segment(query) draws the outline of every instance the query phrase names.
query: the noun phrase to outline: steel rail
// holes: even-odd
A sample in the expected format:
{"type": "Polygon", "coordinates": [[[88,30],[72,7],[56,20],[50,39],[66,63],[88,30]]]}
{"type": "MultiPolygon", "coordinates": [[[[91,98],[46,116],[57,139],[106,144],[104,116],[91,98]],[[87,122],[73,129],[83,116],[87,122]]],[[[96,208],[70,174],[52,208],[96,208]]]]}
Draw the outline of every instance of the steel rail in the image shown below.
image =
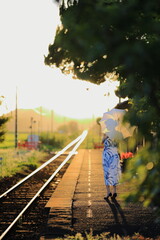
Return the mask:
{"type": "Polygon", "coordinates": [[[29,207],[35,200],[36,198],[40,196],[40,194],[47,186],[52,180],[55,176],[60,170],[75,153],[77,148],[78,148],[85,138],[87,136],[88,132],[86,129],[80,136],[80,139],[79,140],[72,150],[73,151],[70,151],[68,155],[65,159],[56,170],[51,176],[40,189],[30,201],[25,207],[14,220],[5,231],[1,234],[0,239],[0,240],[4,239],[3,238],[10,230],[19,219],[29,207]]]}
{"type": "Polygon", "coordinates": [[[5,192],[4,193],[0,195],[0,199],[5,196],[10,192],[13,190],[28,179],[42,169],[53,161],[58,157],[61,155],[69,148],[73,145],[80,140],[83,134],[82,132],[82,134],[70,143],[64,148],[60,151],[54,156],[46,162],[40,166],[40,167],[35,170],[30,174],[28,175],[20,181],[5,192]]]}

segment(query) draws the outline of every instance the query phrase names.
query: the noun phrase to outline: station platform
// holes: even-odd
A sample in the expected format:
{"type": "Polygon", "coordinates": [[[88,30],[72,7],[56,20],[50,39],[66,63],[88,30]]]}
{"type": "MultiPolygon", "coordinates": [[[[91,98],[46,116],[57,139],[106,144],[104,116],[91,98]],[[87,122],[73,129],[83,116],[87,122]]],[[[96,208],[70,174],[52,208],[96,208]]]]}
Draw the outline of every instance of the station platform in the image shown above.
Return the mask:
{"type": "Polygon", "coordinates": [[[102,163],[102,149],[79,149],[77,156],[76,154],[55,191],[45,206],[49,213],[48,216],[48,220],[45,232],[41,236],[40,240],[49,240],[68,235],[74,235],[77,233],[88,233],[91,231],[95,234],[100,234],[106,232],[112,234],[118,234],[122,236],[130,235],[136,232],[149,237],[151,235],[160,233],[160,225],[154,223],[154,217],[151,209],[145,208],[139,203],[136,204],[132,202],[126,205],[124,203],[121,194],[131,190],[130,187],[125,184],[118,185],[117,190],[118,195],[116,200],[109,199],[108,201],[104,200],[104,196],[106,195],[106,188],[104,182],[102,163]]]}

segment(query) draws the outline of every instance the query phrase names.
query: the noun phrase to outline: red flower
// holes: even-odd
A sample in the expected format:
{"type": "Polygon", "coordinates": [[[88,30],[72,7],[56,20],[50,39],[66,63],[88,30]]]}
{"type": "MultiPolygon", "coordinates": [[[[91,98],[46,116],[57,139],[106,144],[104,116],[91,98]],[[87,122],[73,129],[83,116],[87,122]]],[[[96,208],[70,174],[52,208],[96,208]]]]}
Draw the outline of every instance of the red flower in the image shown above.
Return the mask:
{"type": "Polygon", "coordinates": [[[132,158],[133,157],[133,153],[131,152],[124,152],[126,153],[122,152],[120,155],[121,159],[125,159],[132,158]]]}

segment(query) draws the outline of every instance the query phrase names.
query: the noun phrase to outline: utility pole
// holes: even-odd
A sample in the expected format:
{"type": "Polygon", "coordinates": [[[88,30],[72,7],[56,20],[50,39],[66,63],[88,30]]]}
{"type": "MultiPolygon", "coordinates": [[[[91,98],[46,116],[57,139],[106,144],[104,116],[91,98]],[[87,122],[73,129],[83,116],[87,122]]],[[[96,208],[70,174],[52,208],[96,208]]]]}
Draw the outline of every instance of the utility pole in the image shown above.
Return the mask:
{"type": "Polygon", "coordinates": [[[15,148],[17,148],[18,144],[18,115],[17,102],[17,86],[16,89],[16,102],[15,115],[15,148]]]}

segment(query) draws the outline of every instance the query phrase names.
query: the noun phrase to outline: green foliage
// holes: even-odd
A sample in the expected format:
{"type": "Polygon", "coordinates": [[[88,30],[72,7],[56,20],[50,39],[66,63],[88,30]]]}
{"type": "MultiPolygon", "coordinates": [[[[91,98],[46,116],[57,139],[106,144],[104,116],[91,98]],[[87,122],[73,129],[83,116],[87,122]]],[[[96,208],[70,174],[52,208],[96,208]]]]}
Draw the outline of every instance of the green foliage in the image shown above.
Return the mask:
{"type": "Polygon", "coordinates": [[[125,173],[123,177],[123,181],[127,182],[128,180],[133,187],[134,185],[134,189],[132,189],[132,193],[128,193],[125,197],[127,201],[138,201],[142,202],[145,206],[149,206],[154,207],[155,212],[157,215],[157,221],[160,215],[159,201],[160,195],[160,189],[159,185],[160,181],[160,163],[159,165],[160,159],[160,148],[153,149],[153,147],[146,143],[146,147],[141,148],[136,156],[128,161],[127,164],[127,168],[125,173]]]}
{"type": "MultiPolygon", "coordinates": [[[[141,72],[146,74],[146,67],[152,65],[152,69],[155,68],[151,60],[153,56],[158,58],[157,50],[159,46],[159,6],[158,1],[142,1],[138,0],[126,1],[113,1],[100,0],[102,1],[83,0],[77,1],[75,0],[71,6],[67,7],[62,4],[60,9],[62,26],[58,28],[54,43],[49,46],[49,53],[44,62],[49,65],[55,65],[61,69],[64,73],[73,73],[76,78],[88,80],[96,83],[100,83],[104,81],[107,72],[115,71],[119,74],[121,78],[126,79],[129,73],[132,78],[132,84],[135,89],[143,85],[139,81],[139,86],[134,84],[135,75],[142,80],[142,76],[139,76],[139,72],[138,69],[141,68],[141,72]]],[[[150,75],[146,77],[151,79],[153,70],[147,67],[147,72],[150,71],[150,75]]],[[[156,69],[157,73],[160,70],[156,69]]]]}
{"type": "Polygon", "coordinates": [[[58,131],[62,133],[66,133],[64,134],[69,135],[76,133],[76,135],[79,131],[78,123],[75,121],[69,121],[69,122],[62,125],[58,128],[58,131]]]}
{"type": "Polygon", "coordinates": [[[1,116],[0,119],[0,142],[3,142],[5,139],[5,135],[6,131],[5,128],[5,124],[8,120],[8,118],[3,116],[1,116]]]}
{"type": "Polygon", "coordinates": [[[160,55],[159,51],[160,47],[160,5],[158,0],[144,0],[132,0],[128,1],[122,0],[102,0],[98,1],[86,0],[61,1],[60,12],[62,25],[57,30],[56,36],[53,44],[49,45],[49,52],[45,59],[45,63],[51,66],[57,66],[65,73],[72,73],[75,78],[86,80],[98,84],[105,81],[108,72],[115,72],[121,85],[115,94],[122,98],[128,97],[132,105],[125,117],[131,124],[138,127],[138,137],[137,142],[141,142],[141,138],[145,137],[145,141],[149,143],[149,147],[147,147],[135,157],[126,174],[126,178],[130,179],[136,175],[136,182],[138,190],[132,195],[134,200],[138,200],[143,192],[143,201],[145,205],[155,206],[160,210],[159,193],[158,191],[160,163],[159,159],[160,133],[160,72],[159,64],[160,60],[160,55]],[[152,162],[154,166],[150,171],[145,167],[152,162]]]}
{"type": "Polygon", "coordinates": [[[64,145],[66,141],[64,134],[63,136],[60,134],[56,134],[56,135],[54,134],[50,135],[43,133],[40,137],[41,146],[40,144],[41,149],[45,150],[49,151],[47,150],[51,151],[63,148],[64,145]]]}
{"type": "MultiPolygon", "coordinates": [[[[72,133],[68,134],[64,131],[65,132],[56,132],[52,134],[43,133],[40,138],[41,143],[40,147],[42,150],[49,151],[53,151],[58,150],[63,148],[72,141],[80,135],[80,133],[75,131],[75,132],[73,131],[72,133]]],[[[62,127],[61,129],[63,129],[62,127]]]]}
{"type": "Polygon", "coordinates": [[[83,0],[77,1],[72,1],[73,5],[69,0],[68,5],[63,3],[60,8],[61,16],[62,26],[58,28],[54,43],[49,46],[49,53],[44,62],[50,66],[55,65],[61,69],[64,73],[71,73],[77,78],[91,81],[97,84],[105,81],[106,72],[115,72],[119,77],[120,87],[117,93],[120,97],[130,97],[133,103],[132,114],[127,118],[139,127],[139,131],[145,132],[146,137],[150,136],[151,131],[156,129],[159,121],[160,99],[160,89],[159,82],[160,70],[158,66],[160,56],[158,53],[160,43],[159,39],[160,27],[159,20],[160,22],[160,8],[157,0],[152,1],[142,1],[138,0],[126,1],[109,1],[103,0],[99,1],[83,0]]]}
{"type": "MultiPolygon", "coordinates": [[[[112,236],[111,237],[109,232],[105,232],[101,234],[97,235],[93,235],[92,231],[91,233],[87,233],[84,235],[83,235],[80,233],[78,233],[73,236],[68,236],[70,235],[63,237],[65,238],[55,238],[55,240],[146,240],[144,239],[149,240],[153,240],[150,238],[146,238],[141,235],[138,233],[136,233],[132,236],[126,236],[120,237],[120,236],[115,234],[112,236]]],[[[158,238],[156,239],[158,240],[158,238]]]]}
{"type": "Polygon", "coordinates": [[[56,132],[53,134],[43,133],[40,138],[41,143],[41,148],[47,150],[56,150],[64,148],[68,143],[72,141],[79,136],[81,132],[79,131],[78,124],[77,122],[72,120],[62,125],[58,128],[58,132],[56,132]]]}
{"type": "Polygon", "coordinates": [[[29,170],[32,171],[38,167],[41,163],[40,162],[46,157],[46,153],[33,150],[33,151],[20,150],[10,149],[0,149],[0,155],[2,159],[1,161],[0,172],[0,177],[11,176],[17,173],[27,171],[29,170]]]}

